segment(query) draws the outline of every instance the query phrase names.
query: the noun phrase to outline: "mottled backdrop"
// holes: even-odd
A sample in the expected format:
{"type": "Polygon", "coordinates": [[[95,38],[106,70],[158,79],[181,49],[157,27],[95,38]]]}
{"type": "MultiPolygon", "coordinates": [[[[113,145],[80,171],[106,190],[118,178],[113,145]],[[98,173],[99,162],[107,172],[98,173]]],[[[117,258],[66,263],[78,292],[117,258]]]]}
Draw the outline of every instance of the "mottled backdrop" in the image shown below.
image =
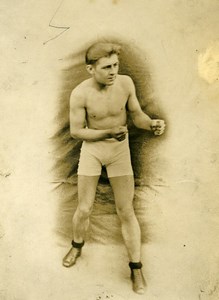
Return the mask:
{"type": "Polygon", "coordinates": [[[68,110],[70,92],[79,82],[87,77],[83,64],[85,48],[93,42],[104,39],[119,41],[124,47],[121,57],[121,73],[131,75],[135,82],[139,100],[144,110],[151,115],[166,118],[167,130],[163,137],[155,137],[137,130],[129,123],[132,157],[136,181],[135,208],[142,227],[142,239],[144,243],[142,257],[148,284],[146,295],[148,299],[171,300],[216,300],[219,296],[218,273],[219,257],[218,253],[219,171],[218,153],[219,141],[218,129],[219,119],[219,69],[218,65],[219,55],[218,25],[219,3],[215,0],[179,0],[157,1],[108,0],[22,1],[2,0],[0,5],[1,39],[0,109],[0,184],[1,188],[0,233],[0,299],[90,300],[113,295],[114,299],[137,299],[131,290],[128,275],[127,258],[123,247],[111,191],[104,172],[99,185],[86,249],[77,267],[67,270],[62,267],[61,261],[68,248],[71,237],[71,218],[77,201],[76,186],[76,168],[80,145],[69,137],[68,110]]]}

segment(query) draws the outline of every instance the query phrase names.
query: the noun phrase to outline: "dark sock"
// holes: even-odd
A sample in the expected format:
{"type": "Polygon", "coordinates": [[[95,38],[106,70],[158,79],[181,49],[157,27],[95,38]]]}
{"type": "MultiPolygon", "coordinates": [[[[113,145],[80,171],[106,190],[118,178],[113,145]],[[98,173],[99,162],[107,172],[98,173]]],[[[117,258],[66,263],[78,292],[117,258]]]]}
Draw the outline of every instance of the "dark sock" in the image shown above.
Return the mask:
{"type": "Polygon", "coordinates": [[[134,262],[129,262],[129,266],[131,270],[136,269],[141,269],[143,265],[142,264],[141,262],[136,262],[138,263],[134,262]]]}
{"type": "Polygon", "coordinates": [[[84,245],[84,241],[81,243],[74,242],[74,240],[72,240],[72,246],[75,248],[81,249],[84,245]]]}

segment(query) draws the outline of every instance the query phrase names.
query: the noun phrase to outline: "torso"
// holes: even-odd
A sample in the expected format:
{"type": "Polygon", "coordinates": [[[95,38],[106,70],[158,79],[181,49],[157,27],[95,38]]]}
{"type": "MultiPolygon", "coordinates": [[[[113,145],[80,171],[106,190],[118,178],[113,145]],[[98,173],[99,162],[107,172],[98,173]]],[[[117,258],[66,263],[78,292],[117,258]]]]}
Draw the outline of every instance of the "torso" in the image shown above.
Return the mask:
{"type": "Polygon", "coordinates": [[[101,90],[92,84],[92,79],[87,80],[84,84],[85,84],[85,103],[86,115],[87,127],[95,129],[104,129],[111,128],[115,126],[122,126],[126,125],[127,114],[126,109],[126,105],[128,100],[129,94],[126,84],[125,76],[121,75],[118,75],[114,84],[106,89],[101,90]]]}

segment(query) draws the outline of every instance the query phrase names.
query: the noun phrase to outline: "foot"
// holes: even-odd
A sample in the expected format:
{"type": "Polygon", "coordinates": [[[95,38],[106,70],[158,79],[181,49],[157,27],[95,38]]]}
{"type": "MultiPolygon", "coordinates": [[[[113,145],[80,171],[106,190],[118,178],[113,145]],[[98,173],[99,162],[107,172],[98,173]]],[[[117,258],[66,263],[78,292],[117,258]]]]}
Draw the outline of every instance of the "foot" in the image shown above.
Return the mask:
{"type": "Polygon", "coordinates": [[[131,278],[133,286],[133,291],[139,294],[144,294],[144,289],[146,285],[145,280],[142,273],[141,269],[133,269],[131,272],[131,278]]]}
{"type": "Polygon", "coordinates": [[[75,248],[73,246],[63,259],[63,266],[68,267],[69,267],[73,266],[76,262],[77,258],[81,255],[81,249],[79,248],[75,248]]]}

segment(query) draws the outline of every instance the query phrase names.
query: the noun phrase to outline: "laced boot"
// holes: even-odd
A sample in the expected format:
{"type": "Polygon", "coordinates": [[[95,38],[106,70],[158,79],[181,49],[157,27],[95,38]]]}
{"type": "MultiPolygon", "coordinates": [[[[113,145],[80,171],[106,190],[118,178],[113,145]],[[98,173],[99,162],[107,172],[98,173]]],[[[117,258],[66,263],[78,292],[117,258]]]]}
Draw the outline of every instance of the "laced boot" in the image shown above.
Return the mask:
{"type": "Polygon", "coordinates": [[[69,267],[73,266],[76,262],[77,258],[81,255],[83,244],[84,246],[84,241],[81,243],[77,243],[73,241],[72,242],[72,247],[63,259],[63,266],[68,267],[69,267]]]}
{"type": "Polygon", "coordinates": [[[141,262],[135,263],[131,262],[130,261],[129,266],[131,270],[131,276],[133,291],[137,293],[138,294],[144,294],[144,289],[146,285],[146,284],[141,268],[142,268],[142,264],[141,262]]]}

